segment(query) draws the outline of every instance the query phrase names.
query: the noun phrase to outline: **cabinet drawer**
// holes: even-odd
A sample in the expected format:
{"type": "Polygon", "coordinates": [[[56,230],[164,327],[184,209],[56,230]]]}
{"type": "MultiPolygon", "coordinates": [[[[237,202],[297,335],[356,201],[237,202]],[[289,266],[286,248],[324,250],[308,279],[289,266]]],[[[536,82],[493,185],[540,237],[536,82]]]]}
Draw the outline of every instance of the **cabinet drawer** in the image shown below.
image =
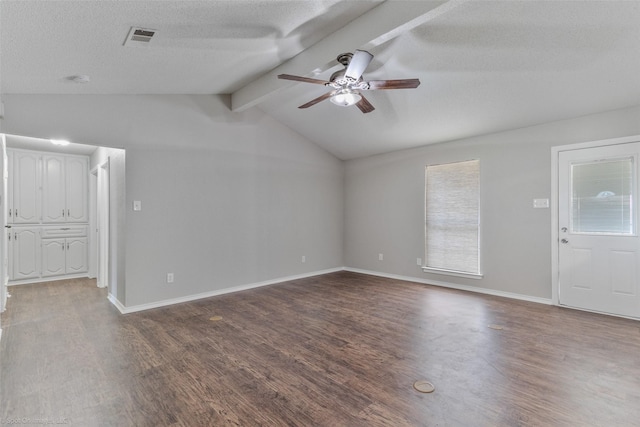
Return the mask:
{"type": "Polygon", "coordinates": [[[63,226],[59,227],[42,227],[42,238],[71,237],[80,237],[87,236],[88,228],[87,226],[63,226]]]}

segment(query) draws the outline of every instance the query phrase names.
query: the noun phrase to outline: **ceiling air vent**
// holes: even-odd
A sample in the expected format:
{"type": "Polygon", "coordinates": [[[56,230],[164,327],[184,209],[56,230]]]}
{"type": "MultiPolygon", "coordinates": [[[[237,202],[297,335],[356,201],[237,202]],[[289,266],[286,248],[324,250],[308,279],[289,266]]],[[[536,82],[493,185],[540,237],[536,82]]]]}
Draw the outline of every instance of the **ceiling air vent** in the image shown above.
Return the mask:
{"type": "Polygon", "coordinates": [[[131,28],[125,41],[124,46],[148,46],[157,31],[152,29],[148,29],[137,27],[131,27],[131,28]]]}

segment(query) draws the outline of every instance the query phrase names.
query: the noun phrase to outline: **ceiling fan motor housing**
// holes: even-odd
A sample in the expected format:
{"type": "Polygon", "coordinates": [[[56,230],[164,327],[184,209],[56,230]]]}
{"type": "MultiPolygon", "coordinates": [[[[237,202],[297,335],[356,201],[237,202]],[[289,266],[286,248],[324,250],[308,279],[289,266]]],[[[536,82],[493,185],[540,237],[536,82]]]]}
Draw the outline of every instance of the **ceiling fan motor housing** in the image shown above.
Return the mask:
{"type": "Polygon", "coordinates": [[[345,69],[347,67],[351,60],[353,56],[353,53],[347,52],[348,53],[343,53],[339,55],[338,54],[337,61],[340,63],[345,66],[345,69]]]}
{"type": "Polygon", "coordinates": [[[341,106],[347,106],[356,105],[362,113],[368,113],[376,109],[371,104],[359,91],[365,90],[417,88],[420,83],[418,79],[380,80],[364,81],[362,75],[373,58],[372,54],[363,50],[357,50],[353,53],[341,53],[336,60],[346,68],[333,73],[328,81],[307,77],[285,74],[278,75],[278,78],[316,84],[320,84],[333,89],[332,91],[324,94],[298,107],[302,109],[310,107],[328,99],[334,104],[341,106]]]}

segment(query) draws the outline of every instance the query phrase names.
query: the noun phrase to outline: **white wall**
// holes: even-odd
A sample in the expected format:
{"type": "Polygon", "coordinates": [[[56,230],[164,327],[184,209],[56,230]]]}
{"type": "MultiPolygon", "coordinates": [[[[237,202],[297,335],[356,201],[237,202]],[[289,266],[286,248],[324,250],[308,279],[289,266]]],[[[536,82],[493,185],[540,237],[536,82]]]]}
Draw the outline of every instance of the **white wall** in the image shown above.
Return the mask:
{"type": "MultiPolygon", "coordinates": [[[[4,277],[7,273],[3,271],[4,266],[0,266],[0,307],[0,312],[5,311],[6,298],[6,294],[7,290],[5,286],[5,282],[4,277]]],[[[0,242],[0,260],[3,260],[5,258],[4,249],[4,245],[0,239],[0,242]]],[[[4,127],[3,125],[4,121],[0,116],[0,132],[4,132],[4,127]]],[[[4,196],[3,199],[0,203],[0,208],[4,209],[3,203],[5,203],[6,199],[4,196]]],[[[0,108],[2,108],[2,104],[4,100],[0,92],[0,108]]],[[[2,335],[2,326],[0,320],[0,339],[2,335]]],[[[4,151],[4,147],[0,147],[0,151],[4,151]]],[[[0,86],[1,88],[1,73],[0,71],[0,86]]],[[[0,224],[0,227],[4,226],[6,224],[0,224]]],[[[0,69],[1,71],[1,59],[0,61],[0,69]]],[[[5,170],[1,168],[0,169],[5,170]]]]}
{"type": "Polygon", "coordinates": [[[533,198],[551,198],[551,146],[640,134],[640,107],[636,107],[532,127],[348,161],[345,168],[345,265],[354,268],[512,293],[541,298],[551,298],[551,209],[532,209],[533,198]],[[427,164],[437,164],[479,158],[481,165],[481,244],[484,279],[477,280],[423,273],[415,259],[424,257],[424,169],[427,164]],[[384,253],[384,261],[378,261],[378,253],[384,253]]]}
{"type": "Polygon", "coordinates": [[[37,137],[65,137],[73,142],[126,149],[125,260],[119,264],[118,284],[127,290],[117,295],[122,304],[132,306],[342,266],[343,198],[343,163],[257,109],[232,114],[228,108],[229,97],[176,95],[148,96],[6,95],[6,132],[37,137]],[[132,200],[142,200],[142,212],[132,212],[132,200]],[[167,271],[175,274],[175,284],[165,284],[167,271]],[[301,263],[301,255],[306,255],[307,263],[301,263]]]}

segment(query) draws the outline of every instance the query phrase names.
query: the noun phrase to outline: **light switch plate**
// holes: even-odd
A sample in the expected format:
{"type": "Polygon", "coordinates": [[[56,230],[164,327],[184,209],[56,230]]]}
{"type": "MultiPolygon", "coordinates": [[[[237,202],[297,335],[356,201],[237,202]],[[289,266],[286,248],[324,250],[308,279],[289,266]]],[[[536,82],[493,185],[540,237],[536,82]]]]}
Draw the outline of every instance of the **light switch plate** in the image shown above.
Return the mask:
{"type": "Polygon", "coordinates": [[[133,201],[133,210],[136,211],[141,211],[141,201],[133,201]]]}
{"type": "Polygon", "coordinates": [[[549,208],[549,199],[534,199],[533,202],[533,207],[536,208],[549,208]]]}

